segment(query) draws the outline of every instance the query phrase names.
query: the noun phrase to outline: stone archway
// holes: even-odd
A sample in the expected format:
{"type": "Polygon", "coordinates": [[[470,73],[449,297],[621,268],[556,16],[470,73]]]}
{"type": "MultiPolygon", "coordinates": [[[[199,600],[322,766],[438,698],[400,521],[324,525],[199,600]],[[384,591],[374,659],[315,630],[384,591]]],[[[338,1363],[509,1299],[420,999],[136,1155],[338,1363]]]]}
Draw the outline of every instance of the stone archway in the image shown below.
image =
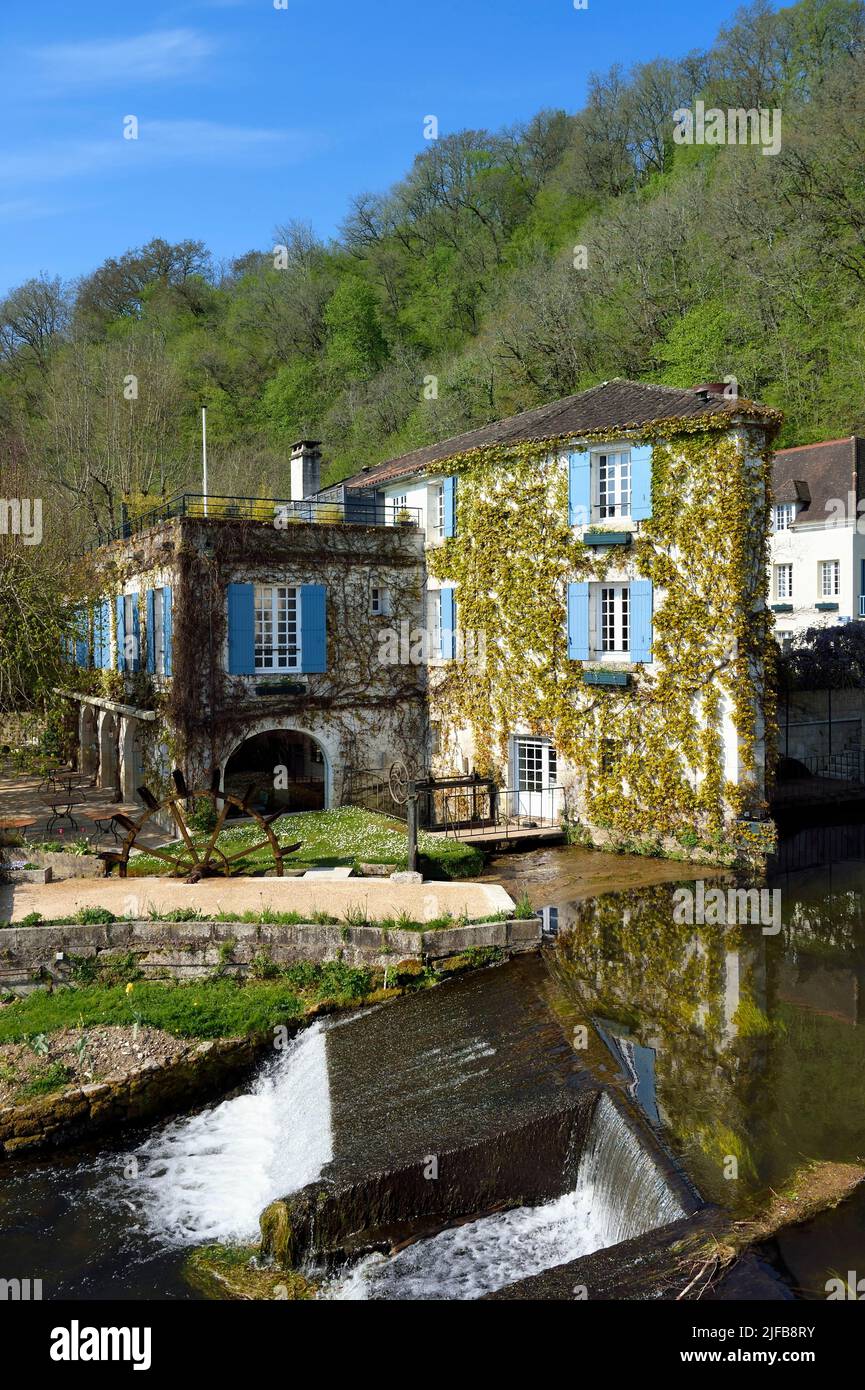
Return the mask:
{"type": "Polygon", "coordinates": [[[98,784],[100,788],[110,793],[114,800],[120,800],[121,796],[119,781],[120,770],[119,761],[119,719],[112,711],[102,711],[99,721],[99,769],[98,784]]]}
{"type": "Polygon", "coordinates": [[[247,737],[232,752],[224,765],[223,786],[225,791],[242,796],[251,784],[255,784],[253,803],[257,809],[270,813],[281,809],[299,811],[326,809],[331,803],[331,780],[328,756],[321,742],[302,729],[263,729],[247,737]]]}
{"type": "Polygon", "coordinates": [[[141,739],[141,724],[139,720],[125,716],[121,721],[119,739],[120,766],[118,779],[121,792],[121,797],[124,802],[133,803],[137,801],[137,788],[144,781],[141,739]]]}
{"type": "Polygon", "coordinates": [[[99,750],[99,713],[96,706],[86,703],[81,705],[79,724],[80,768],[82,773],[95,778],[98,773],[100,757],[99,750]]]}

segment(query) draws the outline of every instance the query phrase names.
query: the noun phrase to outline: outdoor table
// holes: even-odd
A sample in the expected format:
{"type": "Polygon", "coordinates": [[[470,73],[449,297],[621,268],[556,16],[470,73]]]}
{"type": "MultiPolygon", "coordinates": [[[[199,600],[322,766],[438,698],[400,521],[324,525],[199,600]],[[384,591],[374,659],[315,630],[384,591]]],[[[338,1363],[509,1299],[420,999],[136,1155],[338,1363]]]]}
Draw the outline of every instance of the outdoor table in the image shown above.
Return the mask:
{"type": "Polygon", "coordinates": [[[43,794],[42,799],[51,811],[46,827],[46,833],[50,833],[54,826],[62,819],[68,820],[71,828],[75,830],[80,830],[80,826],[72,814],[72,807],[84,804],[85,798],[79,794],[78,790],[73,788],[71,778],[67,778],[53,790],[43,794]]]}
{"type": "Polygon", "coordinates": [[[106,836],[111,833],[116,844],[120,839],[114,819],[117,815],[124,814],[130,816],[140,812],[142,807],[134,805],[122,805],[114,803],[112,804],[88,804],[79,811],[79,815],[93,821],[98,833],[97,837],[106,836]]]}
{"type": "Polygon", "coordinates": [[[26,840],[26,830],[38,823],[38,817],[23,815],[19,815],[0,818],[0,834],[10,831],[20,830],[22,833],[22,838],[26,840]]]}

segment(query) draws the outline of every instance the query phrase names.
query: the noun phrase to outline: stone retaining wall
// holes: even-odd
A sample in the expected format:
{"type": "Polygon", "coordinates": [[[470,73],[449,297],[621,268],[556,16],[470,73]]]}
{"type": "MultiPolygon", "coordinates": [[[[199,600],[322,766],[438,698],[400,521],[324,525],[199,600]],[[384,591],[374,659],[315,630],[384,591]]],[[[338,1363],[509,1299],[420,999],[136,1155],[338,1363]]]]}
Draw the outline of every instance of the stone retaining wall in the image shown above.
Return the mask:
{"type": "Polygon", "coordinates": [[[117,957],[133,952],[144,976],[183,979],[203,978],[220,968],[227,973],[248,974],[255,960],[264,957],[280,967],[302,961],[343,960],[346,964],[385,967],[404,960],[437,961],[479,947],[498,947],[507,955],[538,948],[541,940],[541,919],[533,918],[460,926],[428,931],[388,930],[376,926],[247,924],[199,921],[174,923],[145,921],[92,925],[12,927],[0,930],[0,988],[26,989],[47,972],[57,981],[70,978],[75,958],[117,957]]]}
{"type": "Polygon", "coordinates": [[[114,1128],[131,1125],[179,1111],[221,1094],[245,1074],[271,1036],[266,1035],[192,1043],[182,1055],[164,1064],[152,1064],[125,1075],[71,1089],[24,1104],[0,1108],[0,1157],[22,1151],[58,1146],[114,1128]]]}

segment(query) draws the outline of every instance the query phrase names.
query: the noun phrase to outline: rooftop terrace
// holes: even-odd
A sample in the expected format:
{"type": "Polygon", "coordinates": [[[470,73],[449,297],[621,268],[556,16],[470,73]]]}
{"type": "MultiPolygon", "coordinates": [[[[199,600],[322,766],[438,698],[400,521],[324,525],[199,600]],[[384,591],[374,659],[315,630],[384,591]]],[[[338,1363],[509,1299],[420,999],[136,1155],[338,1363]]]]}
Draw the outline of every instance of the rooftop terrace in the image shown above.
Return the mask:
{"type": "Polygon", "coordinates": [[[418,527],[421,521],[420,509],[400,506],[398,511],[383,502],[350,495],[344,498],[292,500],[288,499],[195,494],[185,493],[172,498],[158,507],[129,518],[110,531],[99,534],[92,544],[94,549],[118,540],[123,540],[150,529],[167,520],[184,517],[229,522],[260,522],[281,530],[294,523],[344,524],[367,526],[405,525],[418,527]]]}

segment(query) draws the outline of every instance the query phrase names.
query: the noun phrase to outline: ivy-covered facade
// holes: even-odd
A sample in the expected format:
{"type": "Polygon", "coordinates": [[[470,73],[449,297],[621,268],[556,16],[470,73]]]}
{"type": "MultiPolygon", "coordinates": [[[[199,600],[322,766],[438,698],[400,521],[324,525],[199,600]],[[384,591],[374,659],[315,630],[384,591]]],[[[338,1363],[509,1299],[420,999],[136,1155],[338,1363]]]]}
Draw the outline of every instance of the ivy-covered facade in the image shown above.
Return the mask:
{"type": "Polygon", "coordinates": [[[428,514],[445,513],[428,531],[431,621],[442,629],[430,678],[431,717],[437,734],[434,768],[443,775],[476,771],[494,776],[525,820],[562,816],[576,840],[640,852],[684,854],[726,862],[758,856],[772,842],[765,792],[773,726],[771,615],[767,606],[766,573],[770,468],[778,415],[756,404],[727,397],[722,387],[685,391],[614,382],[384,466],[363,477],[363,486],[381,486],[385,498],[416,503],[429,490],[428,514]]]}

